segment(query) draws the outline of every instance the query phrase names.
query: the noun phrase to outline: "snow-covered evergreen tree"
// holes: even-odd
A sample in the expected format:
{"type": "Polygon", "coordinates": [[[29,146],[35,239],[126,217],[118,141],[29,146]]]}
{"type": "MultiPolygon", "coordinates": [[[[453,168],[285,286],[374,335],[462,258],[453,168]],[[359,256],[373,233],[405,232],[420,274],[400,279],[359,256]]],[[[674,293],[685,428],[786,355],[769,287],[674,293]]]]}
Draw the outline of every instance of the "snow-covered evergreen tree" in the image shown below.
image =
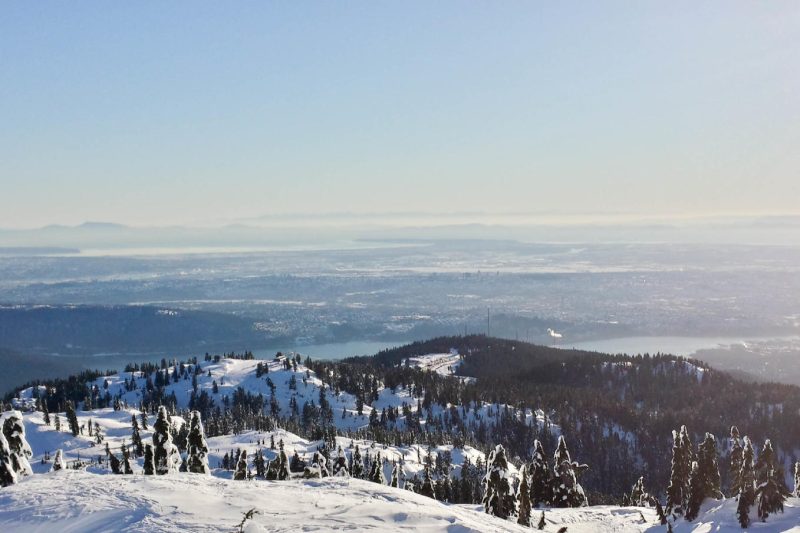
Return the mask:
{"type": "Polygon", "coordinates": [[[134,454],[138,457],[143,457],[144,451],[143,442],[141,438],[139,428],[139,424],[135,415],[131,415],[131,419],[132,431],[131,441],[133,448],[134,454]]]}
{"type": "Polygon", "coordinates": [[[705,433],[704,439],[698,448],[697,457],[697,461],[701,476],[704,498],[722,499],[724,497],[721,491],[721,482],[718,457],[717,442],[714,435],[710,433],[705,433]]]}
{"type": "Polygon", "coordinates": [[[247,455],[246,450],[242,450],[240,454],[237,462],[233,479],[236,480],[247,480],[247,455]]]}
{"type": "Polygon", "coordinates": [[[505,450],[502,445],[498,445],[491,451],[487,461],[487,471],[483,481],[484,489],[483,505],[486,513],[505,519],[514,512],[514,500],[509,480],[509,473],[505,450]]]}
{"type": "Polygon", "coordinates": [[[279,449],[277,469],[277,480],[285,480],[289,479],[290,475],[289,466],[289,461],[284,449],[283,441],[281,440],[279,444],[279,449]]]}
{"type": "Polygon", "coordinates": [[[157,419],[153,426],[153,448],[155,469],[156,475],[162,475],[177,472],[180,461],[180,455],[177,448],[173,443],[171,435],[171,426],[164,406],[160,406],[158,412],[157,419]]]}
{"type": "Polygon", "coordinates": [[[152,445],[148,443],[149,444],[145,444],[143,470],[144,468],[144,475],[154,475],[155,473],[154,454],[152,445]]]}
{"type": "Polygon", "coordinates": [[[67,419],[68,425],[73,436],[78,436],[80,432],[80,428],[74,406],[72,402],[68,400],[66,407],[65,415],[67,419]]]}
{"type": "Polygon", "coordinates": [[[111,451],[108,443],[106,443],[105,452],[108,458],[111,469],[113,474],[122,474],[122,465],[119,459],[111,451]]]}
{"type": "Polygon", "coordinates": [[[696,460],[692,465],[692,469],[690,474],[689,487],[689,497],[685,513],[685,517],[687,521],[693,521],[698,515],[701,505],[705,498],[703,487],[703,481],[698,462],[696,460]]]}
{"type": "MultiPolygon", "coordinates": [[[[18,480],[20,476],[32,475],[32,470],[29,461],[32,455],[32,451],[26,439],[26,434],[22,414],[18,411],[13,410],[4,414],[2,421],[2,431],[4,443],[0,443],[0,463],[5,464],[8,471],[13,472],[13,483],[18,480]]],[[[9,473],[0,474],[3,479],[2,483],[9,481],[12,477],[9,473]]]]}
{"type": "Polygon", "coordinates": [[[10,448],[6,439],[1,430],[0,432],[0,487],[10,486],[16,483],[18,478],[15,470],[12,465],[10,448]]]}
{"type": "Polygon", "coordinates": [[[666,515],[673,520],[685,514],[685,510],[689,495],[688,487],[692,463],[691,444],[686,426],[682,426],[680,433],[673,431],[673,442],[670,481],[667,491],[666,515]]]}
{"type": "Polygon", "coordinates": [[[523,465],[520,473],[521,477],[519,486],[517,492],[517,514],[518,516],[517,523],[524,526],[530,527],[531,523],[531,511],[530,488],[528,480],[528,476],[527,467],[523,465]]]}
{"type": "Polygon", "coordinates": [[[363,464],[362,459],[358,445],[356,445],[353,452],[352,457],[352,461],[351,474],[353,478],[363,479],[363,464]]]}
{"type": "Polygon", "coordinates": [[[336,456],[333,462],[332,469],[332,475],[335,477],[348,477],[350,476],[347,465],[347,459],[341,447],[338,447],[336,456]]]}
{"type": "Polygon", "coordinates": [[[375,458],[373,462],[371,467],[371,471],[369,475],[369,480],[382,485],[386,484],[385,476],[383,470],[383,463],[379,452],[375,458]]]}
{"type": "Polygon", "coordinates": [[[533,507],[545,505],[549,505],[552,500],[550,489],[551,487],[551,475],[543,447],[538,439],[534,441],[534,451],[532,460],[528,468],[529,473],[530,495],[531,503],[533,507]]]}
{"type": "Polygon", "coordinates": [[[192,411],[189,433],[187,439],[188,458],[187,459],[187,471],[193,473],[206,474],[210,473],[208,462],[208,446],[205,437],[204,430],[199,411],[192,411]]]}
{"type": "Polygon", "coordinates": [[[720,488],[720,479],[715,436],[706,432],[704,440],[699,446],[696,456],[697,460],[693,462],[688,488],[689,494],[687,502],[685,518],[690,521],[698,516],[700,507],[706,498],[723,498],[720,488]]]}
{"type": "Polygon", "coordinates": [[[424,468],[424,476],[422,481],[419,487],[418,492],[420,494],[431,498],[435,498],[435,492],[433,484],[433,478],[432,478],[430,466],[427,463],[424,468]]]}
{"type": "Polygon", "coordinates": [[[778,461],[770,440],[767,439],[755,467],[757,486],[755,492],[759,518],[764,522],[769,515],[778,511],[783,512],[784,508],[784,503],[790,492],[785,484],[783,470],[779,466],[778,461]]]}
{"type": "Polygon", "coordinates": [[[743,439],[742,463],[739,475],[739,493],[737,511],[737,517],[742,528],[747,528],[750,523],[750,509],[755,503],[754,455],[754,450],[749,438],[746,435],[743,439]]]}
{"type": "Polygon", "coordinates": [[[393,463],[390,485],[392,487],[399,488],[399,480],[400,476],[399,472],[400,468],[398,463],[393,463]]]}
{"type": "Polygon", "coordinates": [[[65,470],[66,468],[65,462],[63,457],[63,453],[61,449],[57,449],[54,457],[53,464],[51,468],[51,471],[65,470]]]}
{"type": "Polygon", "coordinates": [[[584,490],[577,480],[577,473],[586,469],[586,465],[579,465],[572,461],[563,436],[559,436],[558,446],[554,455],[554,476],[551,481],[552,493],[552,504],[557,507],[579,507],[588,505],[584,490]]]}
{"type": "Polygon", "coordinates": [[[318,450],[313,454],[311,464],[305,467],[303,476],[307,478],[321,478],[328,477],[330,474],[327,465],[327,461],[324,455],[318,450]]]}
{"type": "Polygon", "coordinates": [[[133,474],[133,469],[132,464],[131,455],[124,441],[121,446],[123,472],[125,475],[129,475],[133,474]]]}
{"type": "Polygon", "coordinates": [[[742,462],[742,448],[740,435],[737,426],[731,426],[730,433],[729,469],[731,483],[730,492],[731,496],[738,498],[738,496],[741,486],[740,478],[742,462]]]}
{"type": "Polygon", "coordinates": [[[645,491],[644,484],[644,478],[642,475],[637,481],[632,488],[631,493],[628,500],[630,505],[642,507],[650,507],[650,495],[645,491]]]}
{"type": "Polygon", "coordinates": [[[800,461],[796,461],[794,465],[794,497],[800,497],[800,461]]]}
{"type": "Polygon", "coordinates": [[[264,457],[263,452],[260,447],[255,454],[253,461],[253,465],[256,471],[256,477],[263,479],[267,478],[266,477],[266,466],[267,464],[264,457]]]}

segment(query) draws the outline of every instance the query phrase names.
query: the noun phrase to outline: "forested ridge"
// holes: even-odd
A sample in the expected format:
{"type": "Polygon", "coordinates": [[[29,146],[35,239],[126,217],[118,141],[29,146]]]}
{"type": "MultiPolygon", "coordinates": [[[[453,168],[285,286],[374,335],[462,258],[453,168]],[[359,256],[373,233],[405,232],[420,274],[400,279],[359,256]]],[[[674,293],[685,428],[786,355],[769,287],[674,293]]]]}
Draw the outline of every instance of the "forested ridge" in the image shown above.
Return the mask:
{"type": "MultiPolygon", "coordinates": [[[[687,426],[690,441],[699,445],[707,431],[717,436],[718,450],[723,461],[728,456],[730,426],[735,426],[755,444],[770,438],[777,452],[777,463],[789,470],[800,442],[800,387],[742,381],[698,361],[662,354],[629,356],[560,349],[476,335],[437,338],[381,352],[374,356],[334,361],[305,361],[305,365],[321,378],[332,394],[351,393],[359,405],[372,405],[383,388],[407,391],[417,404],[372,410],[368,425],[358,429],[337,429],[334,418],[339,416],[324,397],[282,410],[267,396],[240,389],[225,397],[195,386],[202,371],[196,360],[130,366],[128,371],[142,372],[141,408],[154,414],[162,404],[175,413],[179,405],[173,393],[167,394],[168,384],[191,379],[195,389],[186,408],[200,411],[210,435],[280,426],[309,438],[331,441],[333,434],[369,439],[385,444],[471,445],[488,453],[501,443],[512,464],[529,463],[535,456],[534,442],[539,439],[548,457],[556,450],[559,434],[567,438],[572,456],[589,465],[579,478],[592,503],[620,502],[642,475],[649,492],[663,497],[670,480],[674,430],[687,426]],[[453,351],[461,355],[454,377],[424,370],[408,364],[410,356],[453,351]],[[489,410],[478,416],[479,407],[489,404],[489,410]]],[[[42,382],[48,391],[38,400],[52,411],[63,411],[68,402],[85,407],[118,406],[119,397],[87,383],[102,375],[87,372],[78,377],[42,382]]],[[[721,468],[721,489],[730,495],[732,482],[729,469],[721,468]]],[[[284,361],[288,369],[300,362],[300,357],[284,361]]],[[[137,389],[133,379],[125,381],[127,390],[137,389]]],[[[253,358],[247,353],[228,357],[253,358]]],[[[270,384],[270,374],[260,376],[270,384]]]]}

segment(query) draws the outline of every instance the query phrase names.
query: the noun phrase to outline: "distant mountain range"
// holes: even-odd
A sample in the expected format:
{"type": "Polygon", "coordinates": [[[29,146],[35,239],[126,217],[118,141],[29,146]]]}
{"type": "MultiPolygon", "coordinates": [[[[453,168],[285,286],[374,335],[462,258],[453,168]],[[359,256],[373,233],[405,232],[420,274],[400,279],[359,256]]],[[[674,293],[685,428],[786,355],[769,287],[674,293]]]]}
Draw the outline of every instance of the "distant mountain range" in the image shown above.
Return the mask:
{"type": "Polygon", "coordinates": [[[0,229],[0,248],[51,247],[75,249],[94,248],[122,249],[126,248],[257,247],[291,246],[299,247],[346,241],[410,239],[421,240],[461,239],[503,239],[536,242],[663,242],[800,245],[800,216],[711,217],[687,219],[667,219],[647,218],[627,221],[617,218],[555,222],[550,218],[530,219],[506,216],[495,220],[488,216],[440,216],[415,214],[393,215],[318,215],[275,215],[214,227],[165,226],[135,227],[109,222],[87,222],[76,226],[52,225],[34,229],[0,229]]]}

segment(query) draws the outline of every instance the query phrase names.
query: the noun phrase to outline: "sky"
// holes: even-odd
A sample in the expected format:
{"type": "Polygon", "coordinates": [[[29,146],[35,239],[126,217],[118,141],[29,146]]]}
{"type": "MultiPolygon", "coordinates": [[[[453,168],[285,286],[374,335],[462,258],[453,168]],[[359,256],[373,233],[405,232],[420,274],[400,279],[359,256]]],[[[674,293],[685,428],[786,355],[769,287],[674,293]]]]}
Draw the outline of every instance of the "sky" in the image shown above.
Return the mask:
{"type": "Polygon", "coordinates": [[[800,2],[753,2],[447,2],[20,2],[5,2],[0,11],[0,228],[103,221],[140,225],[219,223],[289,213],[547,213],[568,216],[584,213],[679,216],[800,213],[800,2]]]}

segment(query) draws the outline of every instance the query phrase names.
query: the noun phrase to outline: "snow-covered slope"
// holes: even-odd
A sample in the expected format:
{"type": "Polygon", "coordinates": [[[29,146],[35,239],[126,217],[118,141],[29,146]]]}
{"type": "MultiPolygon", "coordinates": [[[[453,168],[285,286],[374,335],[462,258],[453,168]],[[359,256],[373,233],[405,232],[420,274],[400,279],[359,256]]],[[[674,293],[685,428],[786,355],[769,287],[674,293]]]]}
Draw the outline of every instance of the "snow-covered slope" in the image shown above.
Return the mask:
{"type": "Polygon", "coordinates": [[[263,531],[386,531],[460,532],[521,531],[525,529],[489,516],[465,506],[449,506],[410,492],[356,479],[334,479],[274,482],[258,481],[234,481],[193,474],[180,474],[172,476],[102,476],[83,472],[64,471],[32,477],[21,484],[0,491],[0,531],[9,533],[24,532],[102,532],[217,531],[234,532],[247,511],[254,509],[259,512],[246,525],[245,531],[252,533],[263,531]]]}
{"type": "MultiPolygon", "coordinates": [[[[355,479],[327,478],[322,480],[262,481],[236,481],[195,474],[178,474],[170,476],[126,476],[98,475],[83,471],[62,471],[29,477],[17,485],[0,490],[0,531],[11,533],[59,532],[63,533],[184,531],[188,532],[235,531],[247,511],[254,509],[258,512],[245,525],[246,532],[341,531],[502,532],[535,531],[486,515],[479,506],[449,505],[403,490],[355,479]]],[[[667,528],[656,524],[655,514],[651,509],[597,506],[588,508],[545,510],[546,531],[554,533],[566,525],[568,533],[609,532],[663,532],[667,528]]],[[[675,532],[742,532],[734,517],[735,501],[727,501],[705,505],[705,512],[693,523],[678,521],[675,532]]],[[[800,531],[800,500],[792,498],[784,513],[773,517],[766,523],[755,522],[749,531],[800,531]]],[[[538,521],[541,511],[534,511],[534,522],[538,521]]]]}

